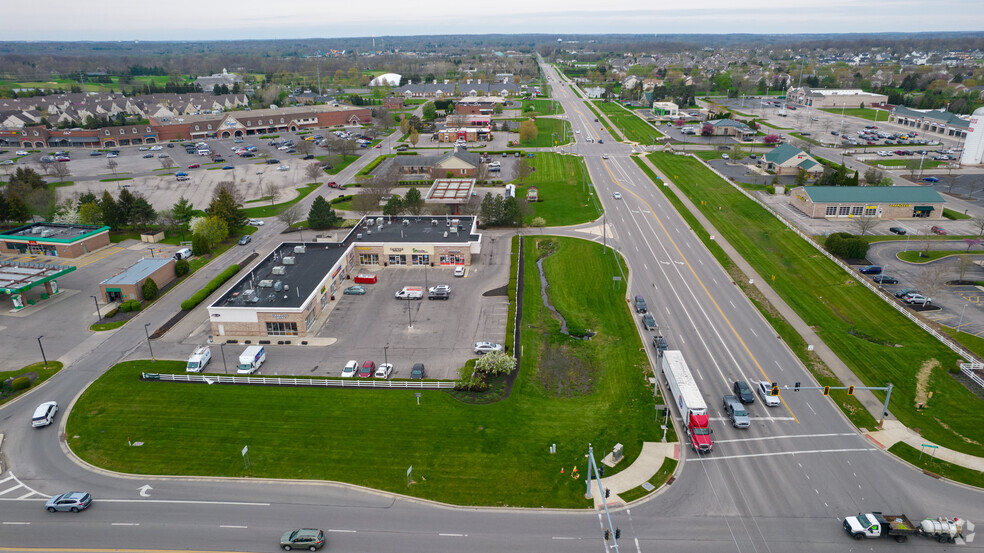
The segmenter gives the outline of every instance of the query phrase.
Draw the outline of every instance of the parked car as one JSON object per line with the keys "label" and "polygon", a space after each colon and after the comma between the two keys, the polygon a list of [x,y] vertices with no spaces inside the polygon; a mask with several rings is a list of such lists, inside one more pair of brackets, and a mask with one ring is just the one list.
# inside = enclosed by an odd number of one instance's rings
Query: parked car
{"label": "parked car", "polygon": [[362,295],[366,294],[366,288],[359,285],[354,285],[356,286],[351,286],[344,289],[343,294],[346,295]]}
{"label": "parked car", "polygon": [[385,363],[380,365],[376,370],[374,376],[375,378],[379,378],[388,379],[391,375],[393,368],[393,364]]}
{"label": "parked car", "polygon": [[52,496],[45,504],[45,509],[49,512],[66,511],[70,511],[74,513],[84,510],[90,506],[92,501],[91,495],[87,492],[75,491]]}
{"label": "parked car", "polygon": [[368,360],[363,363],[361,368],[358,373],[358,378],[371,378],[376,370],[376,364],[372,360]]}
{"label": "parked car", "polygon": [[489,353],[495,351],[502,351],[503,349],[502,345],[487,341],[479,341],[481,342],[476,342],[473,348],[474,353],[483,354]]}
{"label": "parked car", "polygon": [[358,369],[358,364],[356,360],[351,360],[346,363],[341,373],[341,378],[349,378],[354,377]]}
{"label": "parked car", "polygon": [[15,152],[15,155],[20,156],[24,156],[29,155],[29,152],[24,150],[19,150]]}
{"label": "parked car", "polygon": [[734,381],[733,388],[733,392],[743,404],[750,404],[755,402],[755,396],[748,384],[744,380]]}
{"label": "parked car", "polygon": [[938,235],[947,235],[947,234],[946,230],[942,227],[935,225],[931,227],[931,232],[932,232]]}
{"label": "parked car", "polygon": [[265,162],[269,165],[280,164],[280,161],[276,159],[270,158],[272,159],[269,159]]}
{"label": "parked car", "polygon": [[767,381],[759,381],[756,386],[756,390],[766,406],[770,407],[779,406],[781,402],[779,396],[775,396],[771,395],[771,383]]}
{"label": "parked car", "polygon": [[251,242],[251,236],[249,235],[243,235],[238,242],[239,245],[245,245]]}
{"label": "parked car", "polygon": [[652,314],[646,313],[642,315],[642,320],[644,327],[648,330],[654,330],[657,328],[657,324]]}
{"label": "parked car", "polygon": [[906,235],[906,231],[904,228],[900,227],[890,227],[889,230],[891,232],[898,235]]}
{"label": "parked car", "polygon": [[[929,176],[931,177],[926,177],[922,179],[924,182],[935,183],[939,182],[939,179],[936,177]],[[941,156],[939,157],[944,158],[949,159],[946,156]]]}
{"label": "parked car", "polygon": [[101,156],[101,152],[95,150],[90,152],[90,157],[97,157]]}
{"label": "parked car", "polygon": [[910,304],[916,304],[925,305],[931,303],[931,299],[921,294],[917,293],[909,293],[902,298],[905,303]]}
{"label": "parked car", "polygon": [[202,166],[198,163],[193,163],[188,166],[188,169],[192,169],[199,168]]}
{"label": "parked car", "polygon": [[729,160],[730,158],[729,154],[725,154],[727,153],[721,155],[721,158],[725,160]]}
{"label": "parked car", "polygon": [[645,300],[642,296],[636,295],[634,301],[635,309],[637,313],[646,313],[648,310]]}
{"label": "parked car", "polygon": [[277,171],[287,171],[290,169],[289,166],[285,165],[281,165],[277,167]]}
{"label": "parked car", "polygon": [[465,267],[463,266],[457,266],[454,271],[454,276],[457,277],[464,277],[465,275]]}
{"label": "parked car", "polygon": [[231,170],[235,168],[231,165],[226,165],[221,168],[224,170]]}
{"label": "parked car", "polygon": [[151,153],[148,153],[141,156],[145,159],[149,158],[153,158],[155,156]]}
{"label": "parked car", "polygon": [[410,375],[410,379],[423,379],[425,376],[425,369],[424,364],[420,363],[415,363],[412,367]]}
{"label": "parked car", "polygon": [[920,290],[909,288],[904,288],[895,292],[895,297],[902,298],[909,294],[914,294],[912,293],[918,294]]}
{"label": "parked car", "polygon": [[286,532],[282,536],[280,540],[280,547],[285,551],[290,551],[293,549],[307,549],[314,552],[324,546],[326,541],[324,532],[319,529],[303,528]]}
{"label": "parked car", "polygon": [[899,280],[894,277],[886,275],[877,275],[871,278],[875,283],[884,284],[898,284]]}
{"label": "parked car", "polygon": [[881,274],[882,270],[882,266],[872,265],[863,266],[858,269],[860,273],[874,275]]}
{"label": "parked car", "polygon": [[256,219],[250,219],[248,222],[249,225],[256,226],[264,226],[264,221]]}
{"label": "parked car", "polygon": [[603,154],[603,159],[609,159],[609,155],[607,154]]}

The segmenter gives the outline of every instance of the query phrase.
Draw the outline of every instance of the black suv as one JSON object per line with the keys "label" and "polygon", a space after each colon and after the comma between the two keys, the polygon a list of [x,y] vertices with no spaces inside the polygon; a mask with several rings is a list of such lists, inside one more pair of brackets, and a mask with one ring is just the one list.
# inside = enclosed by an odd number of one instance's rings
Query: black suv
{"label": "black suv", "polygon": [[895,234],[900,235],[906,235],[906,231],[904,228],[900,227],[890,227],[889,231]]}
{"label": "black suv", "polygon": [[413,379],[423,379],[425,375],[425,369],[423,363],[417,363],[412,366],[410,378]]}
{"label": "black suv", "polygon": [[647,310],[647,305],[645,301],[642,296],[636,295],[634,301],[635,309],[637,313],[647,313],[648,309]]}
{"label": "black suv", "polygon": [[755,396],[752,390],[745,381],[735,381],[733,387],[734,394],[738,396],[739,400],[744,404],[750,404],[755,402]]}
{"label": "black suv", "polygon": [[867,266],[863,266],[858,269],[860,273],[865,274],[877,275],[882,273],[882,267],[875,265],[869,265]]}

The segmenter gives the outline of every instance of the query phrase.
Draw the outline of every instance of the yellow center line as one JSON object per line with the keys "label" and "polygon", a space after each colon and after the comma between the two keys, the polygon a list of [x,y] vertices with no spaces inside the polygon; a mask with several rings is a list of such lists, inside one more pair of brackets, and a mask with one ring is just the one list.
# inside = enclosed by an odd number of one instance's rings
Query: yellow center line
{"label": "yellow center line", "polygon": [[[602,161],[610,177],[618,187],[624,190],[646,205],[655,220],[675,249],[698,283],[726,323],[749,357],[758,369],[767,382],[771,382],[765,371],[736,330],[719,305],[704,284],[686,257],[680,249],[649,203],[641,197],[622,185],[611,170],[608,163]],[[783,398],[779,396],[781,401],[794,420],[799,423],[798,419]],[[655,188],[656,183],[652,183]]]}

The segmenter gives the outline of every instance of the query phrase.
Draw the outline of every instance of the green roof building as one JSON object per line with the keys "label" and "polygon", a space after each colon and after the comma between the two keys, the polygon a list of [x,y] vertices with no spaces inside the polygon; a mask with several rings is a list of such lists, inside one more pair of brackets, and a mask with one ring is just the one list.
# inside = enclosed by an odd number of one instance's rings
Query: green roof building
{"label": "green roof building", "polygon": [[944,200],[942,196],[931,187],[911,186],[867,187],[847,186],[806,186],[790,190],[789,204],[811,218],[837,220],[858,217],[869,217],[881,219],[942,219]]}
{"label": "green roof building", "polygon": [[797,174],[801,168],[812,176],[823,175],[823,166],[805,152],[787,143],[783,143],[762,156],[762,163],[765,169],[778,175]]}

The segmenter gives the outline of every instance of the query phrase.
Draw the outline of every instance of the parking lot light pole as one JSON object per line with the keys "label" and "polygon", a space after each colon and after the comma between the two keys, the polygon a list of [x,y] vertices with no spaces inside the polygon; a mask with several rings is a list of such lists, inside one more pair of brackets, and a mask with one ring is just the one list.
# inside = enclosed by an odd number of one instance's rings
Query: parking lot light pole
{"label": "parking lot light pole", "polygon": [[388,360],[387,351],[389,346],[388,343],[385,347],[384,345],[384,364],[388,364]]}
{"label": "parking lot light pole", "polygon": [[94,300],[96,307],[98,320],[101,321],[101,314],[99,308],[98,301],[96,296],[91,296]]}
{"label": "parking lot light pole", "polygon": [[154,356],[150,339],[148,327],[150,326],[150,323],[147,323],[144,325],[145,329],[145,333],[147,340],[148,345],[152,359],[152,361],[156,361],[155,357]]}
{"label": "parking lot light pole", "polygon": [[226,362],[226,358],[224,354],[224,348],[225,342],[221,342],[223,343],[220,343],[220,349],[223,362],[224,371],[226,375],[228,375],[228,371]]}
{"label": "parking lot light pole", "polygon": [[47,363],[46,358],[41,340],[43,337],[43,335],[38,337],[39,348],[40,348],[44,364],[44,367],[47,368]]}

